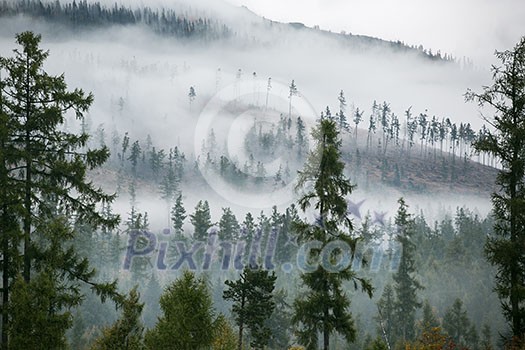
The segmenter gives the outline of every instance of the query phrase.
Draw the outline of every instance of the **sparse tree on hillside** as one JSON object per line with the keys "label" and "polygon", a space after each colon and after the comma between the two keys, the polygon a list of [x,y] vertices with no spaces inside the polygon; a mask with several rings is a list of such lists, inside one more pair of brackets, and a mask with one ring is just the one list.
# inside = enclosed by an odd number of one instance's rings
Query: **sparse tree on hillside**
{"label": "sparse tree on hillside", "polygon": [[267,82],[266,95],[265,106],[265,110],[266,112],[268,108],[269,96],[272,86],[271,83],[271,77],[269,77]]}
{"label": "sparse tree on hillside", "polygon": [[337,122],[340,134],[344,131],[349,132],[350,128],[347,120],[346,111],[346,107],[347,105],[343,90],[341,90],[338,96],[339,106],[339,112],[336,114],[337,118]]}
{"label": "sparse tree on hillside", "polygon": [[307,146],[307,142],[306,127],[303,121],[300,117],[297,118],[296,129],[296,137],[295,141],[297,148],[297,154],[299,159],[303,156],[306,151]]}
{"label": "sparse tree on hillside", "polygon": [[129,143],[130,139],[129,140],[128,132],[126,132],[123,138],[121,148],[122,146],[122,151],[120,156],[121,158],[122,165],[124,164],[125,156],[126,152],[129,147]]}
{"label": "sparse tree on hillside", "polygon": [[132,166],[133,177],[134,176],[136,176],[136,169],[141,153],[141,149],[139,141],[137,140],[132,144],[131,148],[130,155],[127,159],[131,162]]}
{"label": "sparse tree on hillside", "polygon": [[288,95],[289,103],[289,116],[291,119],[292,105],[292,97],[298,94],[297,86],[296,85],[294,81],[293,79],[289,87],[289,97]]}
{"label": "sparse tree on hillside", "polygon": [[353,121],[355,125],[355,136],[356,142],[357,144],[358,130],[358,126],[362,120],[362,119],[364,112],[359,110],[359,108],[356,108],[354,115]]}
{"label": "sparse tree on hillside", "polygon": [[373,138],[373,134],[375,134],[377,127],[377,122],[376,124],[377,118],[378,106],[374,100],[372,108],[372,112],[369,119],[368,133],[367,136],[367,150],[372,146]]}
{"label": "sparse tree on hillside", "polygon": [[192,106],[194,99],[195,101],[196,96],[196,92],[194,87],[192,85],[189,90],[188,96],[189,100],[190,112],[191,110]]}

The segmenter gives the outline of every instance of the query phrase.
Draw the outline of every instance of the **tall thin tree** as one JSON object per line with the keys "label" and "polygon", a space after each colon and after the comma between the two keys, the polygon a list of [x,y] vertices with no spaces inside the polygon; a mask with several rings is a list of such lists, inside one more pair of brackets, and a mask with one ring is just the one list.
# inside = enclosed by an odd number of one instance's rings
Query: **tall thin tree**
{"label": "tall thin tree", "polygon": [[484,87],[482,92],[478,93],[468,90],[466,94],[466,101],[476,101],[480,107],[489,106],[494,113],[492,117],[486,119],[494,129],[473,144],[477,152],[485,152],[498,158],[502,168],[497,177],[496,182],[501,191],[492,194],[495,222],[494,230],[496,235],[488,239],[486,249],[488,261],[497,268],[496,279],[496,290],[501,300],[504,314],[510,325],[514,337],[525,338],[525,250],[523,246],[525,239],[525,75],[525,37],[523,37],[512,50],[496,52],[497,58],[501,61],[501,65],[492,67],[494,81],[492,85]]}
{"label": "tall thin tree", "polygon": [[[344,242],[350,247],[355,247],[356,241],[349,236],[353,228],[350,220],[347,216],[348,211],[346,198],[352,191],[354,187],[344,175],[344,164],[341,158],[341,143],[335,121],[323,117],[318,126],[313,130],[312,134],[318,145],[310,154],[304,169],[300,172],[297,188],[305,191],[299,201],[299,205],[303,211],[312,206],[318,217],[317,223],[313,225],[301,221],[296,223],[295,228],[301,241],[319,241],[322,247],[331,242]],[[371,296],[373,287],[364,279],[359,278],[349,265],[343,266],[336,272],[329,271],[320,265],[310,272],[304,273],[301,277],[303,285],[310,291],[307,295],[298,296],[294,303],[293,323],[298,327],[298,341],[309,349],[316,349],[319,333],[322,334],[323,349],[328,350],[330,345],[330,335],[335,332],[341,333],[349,343],[355,339],[356,329],[349,309],[350,301],[343,289],[343,282],[350,280],[360,283],[363,290]],[[328,260],[333,263],[342,257],[346,252],[336,248],[330,255]],[[320,258],[320,249],[312,249],[307,258],[315,260]]]}

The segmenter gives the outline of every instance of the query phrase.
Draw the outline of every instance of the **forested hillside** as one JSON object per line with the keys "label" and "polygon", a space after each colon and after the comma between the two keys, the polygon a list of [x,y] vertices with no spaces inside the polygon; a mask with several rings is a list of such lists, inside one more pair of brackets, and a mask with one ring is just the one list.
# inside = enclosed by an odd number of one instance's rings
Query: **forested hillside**
{"label": "forested hillside", "polygon": [[[404,44],[259,19],[243,12],[243,21],[202,9],[110,6],[89,2],[4,1],[0,3],[0,23],[6,25],[0,35],[0,267],[2,271],[1,349],[421,349],[522,349],[525,320],[523,316],[523,254],[524,94],[525,40],[497,56],[502,66],[493,67],[492,84],[452,59]],[[495,117],[467,118],[468,107],[458,108],[456,98],[442,104],[466,85],[458,99],[476,102],[474,108],[489,104]],[[18,27],[63,33],[51,39],[28,30],[6,39],[8,32]],[[411,67],[418,72],[399,73],[394,67]],[[310,44],[318,43],[320,49],[311,53]]]}

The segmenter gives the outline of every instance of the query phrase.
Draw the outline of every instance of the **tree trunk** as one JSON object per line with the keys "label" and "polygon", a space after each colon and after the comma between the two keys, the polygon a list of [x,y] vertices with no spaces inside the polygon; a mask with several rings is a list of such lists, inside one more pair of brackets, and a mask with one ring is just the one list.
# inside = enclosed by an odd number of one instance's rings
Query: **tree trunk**
{"label": "tree trunk", "polygon": [[[238,350],[242,350],[243,329],[244,327],[244,320],[241,318],[239,326],[238,341]],[[241,310],[244,310],[245,303],[245,299],[244,294],[241,299]]]}
{"label": "tree trunk", "polygon": [[330,333],[328,327],[328,316],[329,318],[328,312],[329,312],[327,307],[325,307],[324,313],[325,323],[324,321],[323,338],[323,349],[325,350],[329,350],[329,339]]}
{"label": "tree trunk", "polygon": [[24,210],[25,210],[23,222],[24,242],[24,262],[23,277],[26,282],[30,282],[31,255],[30,250],[31,214],[31,196],[32,170],[30,129],[31,126],[29,121],[31,117],[30,104],[31,104],[29,76],[30,67],[29,56],[27,56],[26,65],[26,82],[25,90],[26,88],[25,104],[26,102],[25,111],[25,125],[26,129],[25,138],[25,147],[24,151],[26,152],[25,159],[26,164],[25,165],[26,170],[25,187]]}
{"label": "tree trunk", "polygon": [[[512,327],[513,335],[517,337],[523,337],[521,330],[520,300],[519,291],[520,287],[519,278],[519,257],[515,256],[511,263],[510,272],[510,297],[511,309]],[[510,240],[513,247],[518,247],[519,245],[517,219],[518,214],[515,205],[517,199],[517,183],[516,174],[520,173],[520,169],[514,169],[518,159],[519,150],[514,149],[513,159],[511,167],[511,172],[512,176],[510,180]]]}
{"label": "tree trunk", "polygon": [[[2,250],[3,261],[2,266],[2,306],[1,319],[2,325],[1,334],[1,349],[7,349],[8,343],[8,336],[7,332],[8,328],[8,314],[9,290],[9,258],[10,260],[9,251],[9,239],[8,235],[9,233],[6,225],[2,234],[3,239]],[[3,219],[6,219],[7,208],[4,205],[3,212]],[[5,226],[6,221],[2,220]]]}

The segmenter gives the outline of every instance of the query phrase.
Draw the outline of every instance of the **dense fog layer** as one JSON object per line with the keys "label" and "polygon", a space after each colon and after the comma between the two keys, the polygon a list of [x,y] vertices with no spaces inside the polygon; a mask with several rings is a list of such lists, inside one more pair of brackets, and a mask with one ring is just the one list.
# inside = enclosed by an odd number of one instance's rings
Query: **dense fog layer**
{"label": "dense fog layer", "polygon": [[[279,113],[288,114],[288,86],[293,79],[299,92],[295,102],[308,104],[307,120],[311,126],[319,114],[328,106],[335,112],[339,109],[338,94],[343,89],[351,112],[356,107],[364,111],[365,126],[373,100],[389,102],[393,112],[400,116],[411,106],[414,113],[426,112],[439,118],[449,117],[454,121],[469,122],[476,128],[482,124],[475,104],[465,104],[463,95],[468,87],[477,89],[491,78],[487,70],[474,70],[457,63],[433,61],[410,52],[397,52],[388,48],[366,43],[358,46],[344,38],[337,39],[306,29],[278,26],[252,26],[240,36],[257,38],[257,45],[229,41],[203,42],[162,38],[140,27],[118,27],[80,32],[71,35],[34,19],[20,17],[2,20],[1,55],[8,55],[15,46],[13,38],[15,33],[30,29],[43,33],[42,46],[51,51],[46,67],[51,74],[65,73],[68,84],[94,93],[95,99],[87,121],[92,131],[103,125],[109,140],[111,132],[128,133],[130,138],[144,140],[148,134],[158,148],[178,147],[187,155],[190,165],[200,151],[197,146],[207,137],[197,125],[203,118],[202,112],[213,108],[214,99],[222,91],[232,90],[231,100],[236,100],[235,91],[243,83],[244,102],[256,108],[264,106],[267,90],[267,79],[271,77],[273,85],[269,95],[269,107],[274,108],[276,119]],[[270,208],[268,204],[246,203],[224,200],[223,196],[193,188],[185,191],[190,206],[201,197],[209,198],[218,214],[222,206],[236,206],[239,211]],[[414,197],[414,205],[423,209],[468,205],[486,213],[489,205],[487,198],[476,200],[444,197],[429,204],[427,200]],[[402,193],[382,194],[366,193],[358,188],[357,197],[367,198],[372,208],[390,211],[396,200]],[[156,227],[158,209],[154,205],[157,193],[139,190],[140,207],[152,216],[152,226]],[[288,205],[295,199],[289,191],[277,204]],[[188,89],[194,87],[196,94],[194,101],[189,102]],[[230,118],[238,118],[241,111],[234,111]],[[248,14],[247,23],[251,23],[253,16]],[[240,9],[234,9],[236,16]]]}

